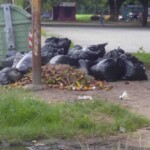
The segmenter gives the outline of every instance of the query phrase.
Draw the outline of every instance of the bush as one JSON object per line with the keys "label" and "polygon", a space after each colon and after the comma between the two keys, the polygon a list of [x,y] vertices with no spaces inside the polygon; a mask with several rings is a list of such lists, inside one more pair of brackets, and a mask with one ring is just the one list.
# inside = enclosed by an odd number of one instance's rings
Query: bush
{"label": "bush", "polygon": [[99,20],[99,16],[97,15],[93,15],[93,17],[92,15],[90,19],[94,21],[95,21]]}

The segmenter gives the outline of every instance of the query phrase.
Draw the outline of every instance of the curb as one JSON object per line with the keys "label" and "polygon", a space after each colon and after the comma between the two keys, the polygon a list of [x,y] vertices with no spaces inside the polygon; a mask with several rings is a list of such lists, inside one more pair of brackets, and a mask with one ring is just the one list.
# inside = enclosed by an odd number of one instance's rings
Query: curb
{"label": "curb", "polygon": [[[120,27],[119,28],[144,28],[144,27],[142,27],[142,25],[126,24],[113,24],[109,23],[111,24],[105,23],[107,24],[102,25],[98,23],[79,23],[73,22],[75,23],[60,22],[43,22],[42,21],[41,26],[50,27],[54,27],[52,26],[57,27],[99,27],[97,28],[102,27],[109,27],[113,28],[112,27],[116,28]],[[149,27],[145,27],[146,28],[150,28]]]}

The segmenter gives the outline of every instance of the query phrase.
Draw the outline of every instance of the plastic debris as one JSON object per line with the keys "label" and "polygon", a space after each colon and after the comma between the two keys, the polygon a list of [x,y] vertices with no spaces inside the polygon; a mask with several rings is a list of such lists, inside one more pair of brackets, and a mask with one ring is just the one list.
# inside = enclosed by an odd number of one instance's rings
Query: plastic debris
{"label": "plastic debris", "polygon": [[130,99],[128,96],[127,92],[125,90],[121,96],[119,96],[119,99],[126,100],[126,99]]}
{"label": "plastic debris", "polygon": [[23,56],[22,60],[21,58],[20,60],[17,64],[15,68],[17,68],[20,72],[25,73],[27,73],[32,67],[32,52],[31,51],[27,53]]}
{"label": "plastic debris", "polygon": [[18,52],[15,56],[13,63],[12,69],[13,68],[15,68],[19,61],[23,58],[25,54]]}
{"label": "plastic debris", "polygon": [[0,71],[0,83],[1,85],[5,85],[8,84],[13,83],[21,79],[22,75],[21,74],[17,69],[8,67],[6,68],[4,68],[4,69]]}
{"label": "plastic debris", "polygon": [[127,130],[123,127],[120,127],[119,131],[122,133],[125,133],[126,131]]}
{"label": "plastic debris", "polygon": [[92,96],[78,96],[78,100],[93,100]]}

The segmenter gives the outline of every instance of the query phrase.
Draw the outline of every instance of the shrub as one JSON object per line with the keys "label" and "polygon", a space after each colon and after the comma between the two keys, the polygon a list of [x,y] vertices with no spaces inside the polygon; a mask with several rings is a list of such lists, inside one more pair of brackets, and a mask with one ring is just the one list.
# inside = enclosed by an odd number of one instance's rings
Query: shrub
{"label": "shrub", "polygon": [[93,17],[92,15],[90,19],[94,21],[95,21],[99,20],[99,16],[97,15],[93,15]]}

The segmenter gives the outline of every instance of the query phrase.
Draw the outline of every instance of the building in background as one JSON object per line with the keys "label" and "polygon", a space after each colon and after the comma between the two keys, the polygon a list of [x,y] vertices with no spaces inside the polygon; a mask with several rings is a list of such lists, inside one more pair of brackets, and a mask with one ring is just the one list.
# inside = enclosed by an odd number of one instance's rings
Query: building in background
{"label": "building in background", "polygon": [[76,12],[76,2],[62,2],[58,5],[60,6],[53,6],[52,12],[53,20],[62,21],[74,21],[77,19],[75,18]]}

